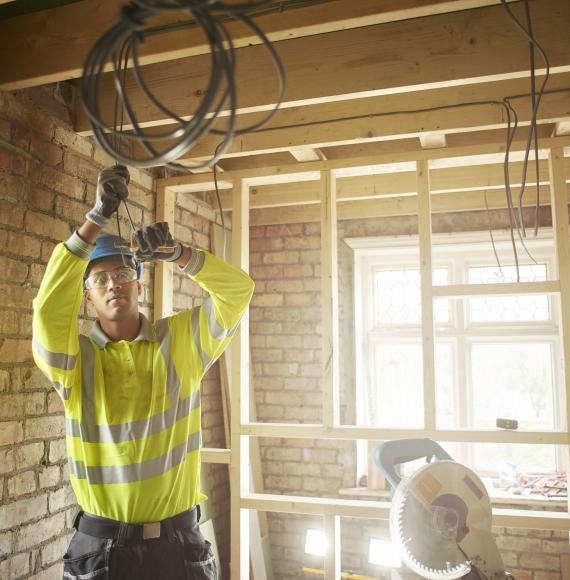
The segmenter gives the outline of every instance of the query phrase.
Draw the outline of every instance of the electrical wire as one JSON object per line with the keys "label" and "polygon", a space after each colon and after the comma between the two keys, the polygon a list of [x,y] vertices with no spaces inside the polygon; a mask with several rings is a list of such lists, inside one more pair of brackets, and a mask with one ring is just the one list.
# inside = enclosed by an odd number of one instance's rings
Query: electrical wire
{"label": "electrical wire", "polygon": [[[281,61],[273,45],[264,33],[253,21],[249,13],[273,5],[273,0],[260,0],[256,2],[231,5],[214,0],[132,0],[129,4],[123,7],[118,22],[99,38],[86,59],[81,84],[81,93],[94,135],[100,146],[120,163],[137,167],[163,165],[178,171],[189,171],[213,166],[228,148],[233,137],[259,129],[273,117],[281,104],[285,91],[285,72]],[[143,76],[140,61],[140,44],[145,41],[149,19],[174,10],[190,14],[195,25],[201,29],[210,47],[210,72],[206,90],[189,121],[182,118],[162,103],[150,89]],[[226,25],[229,20],[238,20],[259,38],[277,72],[277,96],[275,105],[262,120],[247,127],[236,129],[238,100],[235,77],[237,56],[233,41]],[[142,128],[132,103],[132,95],[126,81],[128,60],[132,60],[134,78],[138,87],[151,106],[158,110],[174,124],[174,129],[169,131],[151,132]],[[131,128],[126,132],[114,122],[112,126],[106,122],[102,113],[103,73],[109,61],[112,65],[116,104],[120,102],[122,118],[126,117]],[[212,157],[203,162],[191,165],[181,165],[174,162],[182,155],[190,150],[202,137],[210,132],[222,136],[221,145]],[[127,153],[120,150],[120,139],[140,144],[145,152]],[[224,128],[213,127],[227,109]],[[156,147],[157,143],[167,143],[167,147],[160,153]]]}
{"label": "electrical wire", "polygon": [[[218,167],[216,162],[213,166],[213,172],[215,191],[218,206],[221,220],[222,230],[222,258],[225,262],[226,258],[226,229],[223,212],[218,183],[217,174]],[[215,158],[219,149],[222,145],[222,141],[216,148],[214,156]]]}
{"label": "electrical wire", "polygon": [[[514,14],[511,9],[506,0],[501,0],[502,5],[515,26],[529,42],[531,80],[531,108],[532,112],[523,165],[523,173],[522,182],[518,197],[518,209],[520,226],[522,230],[522,235],[526,236],[525,228],[522,218],[522,200],[525,189],[528,161],[531,145],[534,139],[535,159],[536,169],[537,173],[536,178],[536,185],[537,189],[535,207],[535,236],[538,232],[539,192],[539,172],[537,132],[537,117],[538,109],[548,81],[550,72],[550,66],[548,58],[544,50],[534,37],[532,31],[532,23],[530,11],[529,0],[524,0],[527,24],[527,28],[524,27]],[[545,75],[541,86],[537,95],[535,83],[535,64],[534,53],[535,49],[540,53],[545,65]]]}
{"label": "electrical wire", "polygon": [[488,204],[487,195],[486,189],[483,193],[484,195],[484,200],[487,216],[489,233],[492,247],[495,258],[497,263],[501,278],[505,279],[496,247],[492,230],[492,226],[490,212]]}
{"label": "electrical wire", "polygon": [[[526,247],[523,240],[526,234],[523,216],[522,203],[526,182],[531,145],[534,144],[536,180],[534,236],[538,236],[540,193],[540,179],[538,151],[538,138],[537,119],[538,111],[542,97],[545,93],[550,71],[550,66],[548,58],[544,50],[535,38],[532,32],[532,21],[530,11],[529,0],[524,0],[527,28],[522,25],[512,11],[506,0],[501,0],[502,6],[515,26],[527,40],[529,45],[530,67],[530,75],[531,117],[523,162],[522,178],[518,196],[518,218],[517,229],[521,243],[532,261],[536,263]],[[508,137],[505,155],[505,182],[507,194],[513,246],[516,268],[517,282],[520,282],[520,273],[513,232],[513,219],[511,215],[514,211],[513,206],[513,201],[508,168],[510,147],[512,142],[512,137]],[[545,73],[543,81],[537,95],[536,86],[535,49],[540,53],[545,65]],[[516,114],[509,102],[509,109]]]}

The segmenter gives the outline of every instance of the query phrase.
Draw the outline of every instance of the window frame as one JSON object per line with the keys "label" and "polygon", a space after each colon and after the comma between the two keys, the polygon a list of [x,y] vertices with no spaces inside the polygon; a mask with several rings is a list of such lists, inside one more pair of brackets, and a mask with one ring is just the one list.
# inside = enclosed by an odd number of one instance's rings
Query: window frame
{"label": "window frame", "polygon": [[[549,321],[474,322],[469,320],[468,299],[442,298],[450,303],[449,324],[435,323],[438,341],[452,342],[452,354],[455,358],[454,408],[459,417],[456,427],[478,430],[469,419],[469,404],[473,396],[469,360],[470,352],[467,347],[471,343],[497,340],[530,342],[537,337],[553,344],[553,381],[554,431],[564,430],[565,391],[560,332],[561,328],[561,315],[558,295],[547,295],[549,307]],[[401,268],[419,269],[419,240],[417,236],[389,236],[345,239],[354,252],[354,328],[356,408],[356,425],[368,425],[363,411],[371,380],[370,374],[373,364],[368,361],[372,342],[385,339],[404,340],[421,339],[421,320],[416,324],[379,328],[374,325],[375,316],[373,271]],[[469,267],[488,266],[496,262],[491,252],[492,248],[489,232],[432,234],[432,269],[444,267],[448,269],[448,284],[468,284]],[[524,240],[530,254],[540,263],[547,263],[547,280],[557,279],[553,232],[545,227],[538,237]],[[513,261],[510,232],[493,232],[493,240],[503,266],[511,266]],[[367,471],[367,442],[359,442],[357,457],[358,475]],[[568,462],[564,449],[556,445],[556,460],[558,470],[566,469]],[[464,458],[469,462],[474,459],[471,445],[462,444]],[[531,262],[519,244],[519,260],[522,265]],[[366,311],[373,314],[365,316]]]}

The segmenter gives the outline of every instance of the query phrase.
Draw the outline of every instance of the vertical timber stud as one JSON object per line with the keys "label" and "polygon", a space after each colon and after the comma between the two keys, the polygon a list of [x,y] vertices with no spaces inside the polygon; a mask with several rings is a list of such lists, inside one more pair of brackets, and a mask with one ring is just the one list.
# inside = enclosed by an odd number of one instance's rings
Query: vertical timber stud
{"label": "vertical timber stud", "polygon": [[423,378],[424,413],[424,429],[433,430],[436,426],[435,368],[434,325],[433,313],[432,246],[431,211],[428,160],[417,161],[416,169],[418,197],[418,222],[421,289],[422,336]]}
{"label": "vertical timber stud", "polygon": [[321,258],[322,308],[323,362],[323,423],[325,427],[333,427],[338,425],[340,421],[339,382],[338,290],[337,253],[337,219],[336,196],[336,176],[329,170],[321,172],[320,178],[321,194]]}
{"label": "vertical timber stud", "polygon": [[[156,321],[173,313],[173,276],[172,263],[160,261],[155,264],[154,293],[154,320]],[[167,187],[159,187],[157,191],[156,204],[156,222],[164,221],[168,223],[172,235],[175,239],[175,207],[176,193],[168,191]]]}
{"label": "vertical timber stud", "polygon": [[[249,554],[250,535],[249,510],[241,508],[241,497],[250,493],[250,484],[249,437],[241,434],[243,423],[248,423],[250,406],[249,394],[249,315],[247,312],[237,330],[232,343],[231,420],[231,452],[230,475],[231,509],[231,569],[230,574],[232,580],[249,580]],[[232,262],[247,272],[249,268],[249,186],[244,179],[234,184],[232,204]]]}
{"label": "vertical timber stud", "polygon": [[325,543],[326,547],[324,565],[324,576],[325,580],[341,580],[341,560],[340,529],[340,516],[334,515],[325,515],[324,518]]}
{"label": "vertical timber stud", "polygon": [[567,431],[570,420],[570,238],[568,218],[568,204],[564,162],[564,155],[563,148],[551,148],[549,156],[549,166],[550,188],[552,218],[555,242],[556,261],[560,286],[561,329],[563,350],[563,373],[565,385],[566,417]]}

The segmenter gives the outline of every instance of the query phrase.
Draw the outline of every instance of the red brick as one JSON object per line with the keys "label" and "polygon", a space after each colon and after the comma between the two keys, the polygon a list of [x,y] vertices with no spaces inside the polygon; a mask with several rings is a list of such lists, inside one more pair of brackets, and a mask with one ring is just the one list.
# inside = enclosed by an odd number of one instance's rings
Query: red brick
{"label": "red brick", "polygon": [[14,452],[15,470],[20,470],[31,467],[35,467],[40,464],[40,462],[44,454],[44,442],[40,443],[34,443],[18,447]]}
{"label": "red brick", "polygon": [[2,211],[0,211],[0,224],[11,226],[15,228],[22,228],[24,223],[24,208],[20,206],[4,202],[2,205]]}
{"label": "red brick", "polygon": [[282,252],[276,252],[268,253],[264,254],[263,261],[266,264],[295,264],[299,262],[300,256],[299,252],[295,251],[284,251]]}
{"label": "red brick", "polygon": [[57,168],[42,165],[40,166],[32,166],[30,173],[32,180],[46,188],[66,195],[77,199],[83,199],[85,192],[85,183],[77,177],[66,174]]}
{"label": "red brick", "polygon": [[9,579],[14,578],[21,578],[30,572],[30,556],[27,552],[23,554],[19,554],[1,562],[0,563],[0,578]]}
{"label": "red brick", "polygon": [[[43,263],[47,263],[51,256],[56,245],[56,243],[44,240],[41,246],[41,260]],[[60,241],[64,241],[67,237],[61,239]]]}
{"label": "red brick", "polygon": [[47,410],[48,414],[60,414],[64,412],[64,408],[63,403],[60,397],[57,392],[53,391],[48,394],[48,408]]}
{"label": "red brick", "polygon": [[25,218],[25,227],[27,232],[32,232],[59,241],[67,239],[71,233],[71,230],[69,224],[60,219],[51,217],[41,213],[31,211],[27,211]]}
{"label": "red brick", "polygon": [[17,312],[13,311],[1,310],[0,313],[0,332],[3,334],[15,334],[18,332],[19,324],[19,317]]}
{"label": "red brick", "polygon": [[30,142],[30,152],[38,156],[41,160],[42,164],[54,167],[60,165],[63,161],[63,155],[64,153],[62,147],[54,143],[35,138]]}
{"label": "red brick", "polygon": [[66,457],[66,438],[50,441],[49,446],[49,459],[50,463],[56,463],[60,461]]}
{"label": "red brick", "polygon": [[0,151],[0,170],[4,170],[20,176],[24,176],[26,171],[26,161],[22,154],[17,152],[1,148]]}
{"label": "red brick", "polygon": [[24,402],[25,398],[23,394],[16,395],[12,394],[8,395],[4,395],[0,396],[0,419],[21,419],[24,414]]}
{"label": "red brick", "polygon": [[56,126],[53,138],[53,142],[86,157],[91,157],[94,145],[87,139],[78,135],[71,130],[61,126]]}
{"label": "red brick", "polygon": [[42,548],[42,565],[49,565],[59,561],[65,553],[71,537],[70,533],[65,535],[60,537],[54,541],[49,543]]}
{"label": "red brick", "polygon": [[9,253],[27,257],[36,258],[40,256],[41,243],[37,239],[22,233],[9,231],[11,232],[6,232],[6,239],[3,245]]}
{"label": "red brick", "polygon": [[546,555],[538,553],[526,553],[520,555],[519,561],[519,565],[525,569],[555,571],[560,570],[560,558],[556,556]]}
{"label": "red brick", "polygon": [[66,507],[74,505],[76,501],[73,491],[70,485],[65,485],[65,486],[55,491],[49,493],[48,500],[48,504],[49,512],[52,513],[59,511]]}
{"label": "red brick", "polygon": [[5,339],[0,345],[0,363],[11,363],[24,362],[32,359],[31,344],[29,340],[9,339]]}
{"label": "red brick", "polygon": [[64,161],[63,166],[66,173],[94,185],[97,183],[99,168],[93,165],[92,161],[74,153],[72,150],[66,150],[64,156]]}
{"label": "red brick", "polygon": [[26,550],[47,540],[58,534],[64,529],[65,523],[65,513],[60,513],[49,518],[41,520],[37,523],[21,527],[17,534],[16,545],[16,550]]}
{"label": "red brick", "polygon": [[269,279],[271,280],[283,278],[284,274],[283,266],[279,265],[273,266],[256,266],[251,268],[251,275],[254,280],[259,279]]}
{"label": "red brick", "polygon": [[287,236],[300,236],[303,232],[303,224],[287,224],[285,225],[271,225],[267,226],[266,233],[266,237]]}
{"label": "red brick", "polygon": [[23,438],[23,425],[22,421],[2,421],[0,424],[0,446],[10,445],[21,442]]}
{"label": "red brick", "polygon": [[17,497],[31,493],[36,490],[36,482],[35,473],[32,471],[28,471],[16,475],[8,479],[8,495],[11,497]]}
{"label": "red brick", "polygon": [[26,395],[25,404],[25,412],[26,416],[30,416],[43,415],[45,412],[45,408],[46,406],[45,401],[46,397],[44,392],[40,392],[36,393],[31,393]]}
{"label": "red brick", "polygon": [[283,269],[283,278],[307,278],[313,276],[313,267],[309,264],[293,264],[285,265]]}
{"label": "red brick", "polygon": [[30,190],[27,196],[28,206],[37,209],[44,211],[49,211],[53,209],[55,194],[51,191],[43,188],[39,185],[33,185]]}
{"label": "red brick", "polygon": [[15,260],[4,256],[0,256],[0,270],[4,279],[7,279],[16,284],[21,284],[26,280],[28,273],[28,266],[21,261]]}
{"label": "red brick", "polygon": [[85,215],[93,205],[62,196],[58,196],[56,203],[56,214],[60,216],[65,216],[66,220],[67,220],[81,224],[85,221]]}
{"label": "red brick", "polygon": [[39,473],[39,485],[41,489],[48,487],[54,487],[60,483],[61,479],[60,467],[56,465],[48,467],[44,467]]}
{"label": "red brick", "polygon": [[64,419],[60,416],[47,416],[45,417],[30,419],[26,419],[25,427],[26,439],[42,438],[40,439],[60,437],[64,435],[65,431]]}
{"label": "red brick", "polygon": [[14,203],[18,204],[27,197],[30,187],[29,181],[24,178],[6,173],[0,173],[0,197],[5,200],[8,200]]}
{"label": "red brick", "polygon": [[6,306],[16,308],[30,308],[33,299],[38,291],[29,288],[8,284],[0,284],[0,306]]}

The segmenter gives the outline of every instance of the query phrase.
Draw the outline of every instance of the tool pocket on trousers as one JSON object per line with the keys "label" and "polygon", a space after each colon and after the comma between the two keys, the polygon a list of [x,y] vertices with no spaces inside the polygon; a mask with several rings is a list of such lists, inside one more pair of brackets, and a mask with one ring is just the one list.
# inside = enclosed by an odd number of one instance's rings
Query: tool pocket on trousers
{"label": "tool pocket on trousers", "polygon": [[63,574],[63,580],[82,580],[86,578],[100,580],[108,580],[109,576],[109,553],[113,540],[92,537],[77,531],[72,538],[67,551],[63,558],[64,567]]}
{"label": "tool pocket on trousers", "polygon": [[206,540],[204,544],[194,544],[184,543],[182,546],[187,580],[217,580],[217,568],[214,555],[209,542]]}

